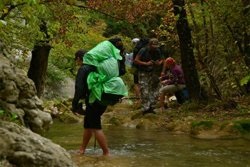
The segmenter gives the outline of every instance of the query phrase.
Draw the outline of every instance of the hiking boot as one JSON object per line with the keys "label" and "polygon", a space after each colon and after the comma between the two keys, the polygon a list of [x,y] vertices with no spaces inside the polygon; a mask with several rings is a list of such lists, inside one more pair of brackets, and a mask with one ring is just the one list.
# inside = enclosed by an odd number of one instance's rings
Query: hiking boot
{"label": "hiking boot", "polygon": [[143,115],[150,113],[156,114],[156,113],[152,107],[150,107],[150,108],[142,112]]}

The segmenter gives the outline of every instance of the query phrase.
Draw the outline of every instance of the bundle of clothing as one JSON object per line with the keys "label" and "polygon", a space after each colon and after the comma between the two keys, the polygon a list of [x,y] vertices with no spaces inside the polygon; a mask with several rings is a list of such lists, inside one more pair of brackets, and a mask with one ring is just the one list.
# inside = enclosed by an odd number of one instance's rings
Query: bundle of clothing
{"label": "bundle of clothing", "polygon": [[87,80],[88,87],[90,91],[89,103],[93,103],[96,100],[105,105],[113,105],[117,103],[123,97],[128,95],[127,88],[122,79],[119,75],[119,60],[122,60],[122,56],[120,54],[120,50],[115,47],[111,42],[107,41],[103,41],[95,47],[85,54],[84,59],[83,57],[84,64],[94,65],[98,70],[95,72],[91,72],[88,77]]}

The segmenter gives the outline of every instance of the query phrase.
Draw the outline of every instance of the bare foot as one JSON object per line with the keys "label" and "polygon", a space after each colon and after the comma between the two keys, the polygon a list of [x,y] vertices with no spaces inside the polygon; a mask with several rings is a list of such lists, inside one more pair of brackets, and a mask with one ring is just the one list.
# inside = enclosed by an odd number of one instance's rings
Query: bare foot
{"label": "bare foot", "polygon": [[103,156],[110,156],[110,153],[108,152],[103,152]]}
{"label": "bare foot", "polygon": [[84,155],[85,151],[82,147],[80,147],[79,154],[80,154]]}

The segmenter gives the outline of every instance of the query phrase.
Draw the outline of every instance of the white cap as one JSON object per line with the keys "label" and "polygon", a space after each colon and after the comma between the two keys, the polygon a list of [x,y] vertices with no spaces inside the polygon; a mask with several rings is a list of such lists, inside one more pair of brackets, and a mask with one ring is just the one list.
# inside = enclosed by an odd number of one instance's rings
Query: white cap
{"label": "white cap", "polygon": [[140,39],[138,38],[133,38],[132,41],[134,43],[136,43],[140,41]]}

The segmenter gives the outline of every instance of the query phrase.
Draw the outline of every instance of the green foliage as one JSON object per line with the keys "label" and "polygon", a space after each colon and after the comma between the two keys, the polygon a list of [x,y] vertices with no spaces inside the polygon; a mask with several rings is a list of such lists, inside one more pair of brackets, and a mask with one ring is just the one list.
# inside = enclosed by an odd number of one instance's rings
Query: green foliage
{"label": "green foliage", "polygon": [[238,120],[240,121],[235,121],[234,124],[234,128],[238,130],[242,133],[250,133],[250,120]]}
{"label": "green foliage", "polygon": [[48,83],[46,84],[50,84],[49,85],[54,83],[63,81],[64,79],[65,77],[66,79],[66,73],[65,75],[64,71],[61,70],[57,67],[51,63],[49,63],[48,66],[47,72],[47,76],[48,78],[46,82]]}
{"label": "green foliage", "polygon": [[152,32],[152,30],[157,28],[161,24],[162,20],[161,18],[165,15],[167,9],[166,4],[171,1],[167,0],[157,0],[159,1],[151,0],[141,0],[135,1],[127,0],[119,1],[121,0],[107,1],[97,0],[95,1],[87,1],[88,6],[104,13],[103,18],[106,22],[108,26],[104,35],[107,37],[115,34],[119,32],[119,33],[130,37],[130,38],[147,36]]}
{"label": "green foliage", "polygon": [[118,118],[112,117],[109,121],[110,124],[117,126],[121,125],[121,122]]}
{"label": "green foliage", "polygon": [[194,102],[190,102],[182,104],[180,108],[180,111],[184,112],[197,111],[203,106],[198,102],[192,101]]}
{"label": "green foliage", "polygon": [[137,36],[137,32],[136,34],[133,24],[131,24],[125,21],[116,21],[108,19],[107,21],[106,19],[107,28],[106,28],[104,33],[102,34],[106,37],[108,37],[118,34],[126,34],[126,36],[130,36],[132,38]]}
{"label": "green foliage", "polygon": [[4,110],[0,109],[0,116],[4,115]]}
{"label": "green foliage", "polygon": [[[152,36],[157,36],[163,45],[167,55],[174,56],[178,59],[179,41],[175,28],[176,20],[173,14],[171,1],[167,0],[158,0],[134,1],[126,0],[122,1],[118,0],[108,2],[99,0],[93,1],[83,1],[85,6],[95,10],[85,10],[86,8],[75,7],[77,1],[71,0],[66,0],[62,2],[56,1],[20,0],[1,0],[0,5],[0,36],[6,50],[18,49],[21,50],[32,50],[34,46],[37,42],[46,40],[52,47],[49,58],[48,76],[49,80],[47,83],[61,81],[64,77],[76,74],[76,68],[74,65],[74,53],[80,48],[88,50],[108,37],[120,35],[129,36],[124,38],[126,48],[131,51],[130,41],[132,37]],[[195,46],[199,46],[199,50],[195,49],[195,53],[200,79],[202,84],[210,94],[214,95],[213,84],[207,74],[210,74],[215,80],[218,87],[222,93],[223,97],[229,97],[242,94],[241,86],[250,81],[249,70],[246,66],[241,49],[244,45],[245,34],[249,35],[250,29],[250,12],[242,12],[250,7],[247,5],[243,5],[241,0],[232,1],[224,0],[219,1],[215,0],[204,1],[190,0],[185,2],[191,7],[188,11],[188,18],[192,31],[192,36]],[[43,20],[46,22],[49,38],[45,33],[40,31],[40,26]],[[125,77],[129,84],[130,82],[130,77]],[[10,10],[10,5],[16,7]],[[197,56],[201,53],[201,59]],[[191,14],[193,11],[194,17]]]}
{"label": "green foliage", "polygon": [[[40,5],[34,1],[29,0],[23,1],[25,0],[21,1],[12,1],[5,4],[4,5],[4,9],[6,9],[6,14],[7,14],[4,18],[4,22],[6,22],[7,23],[0,27],[0,34],[2,42],[5,44],[5,47],[13,49],[13,48],[18,49],[32,49],[34,45],[35,42],[41,40],[45,39],[43,34],[40,30],[40,24],[41,20],[50,20],[51,14],[48,9],[45,5]],[[9,5],[13,5],[14,7],[12,10],[8,9]],[[3,12],[2,15],[4,14]]]}
{"label": "green foliage", "polygon": [[210,129],[211,129],[214,123],[215,122],[211,121],[207,120],[209,121],[204,121],[192,122],[191,127],[194,128]]}
{"label": "green foliage", "polygon": [[190,0],[187,1],[188,17],[189,22],[192,29],[192,35],[194,43],[195,53],[196,58],[198,61],[198,69],[201,83],[210,95],[215,94],[215,84],[218,88],[223,98],[228,98],[239,95],[244,93],[242,89],[242,83],[246,83],[249,78],[245,75],[249,75],[249,68],[247,68],[244,59],[244,39],[244,33],[249,35],[250,23],[248,18],[249,14],[243,14],[244,7],[241,0],[231,1],[224,0],[218,1],[214,0],[204,1],[196,1]]}
{"label": "green foliage", "polygon": [[19,118],[17,114],[10,112],[8,112],[2,109],[0,109],[0,120],[8,121],[13,122],[20,123],[19,120]]}
{"label": "green foliage", "polygon": [[[51,83],[57,81],[61,81],[67,76],[74,77],[75,73],[76,75],[77,68],[75,65],[74,56],[75,52],[80,49],[89,50],[97,44],[106,39],[101,35],[103,32],[104,27],[105,29],[105,24],[103,24],[103,21],[95,19],[97,16],[86,11],[78,10],[80,9],[75,9],[73,16],[75,17],[74,21],[68,21],[69,26],[67,26],[67,33],[63,37],[58,39],[56,38],[51,41],[53,47],[50,53],[49,61],[49,65],[48,69],[49,71],[48,77],[50,81],[47,83]],[[54,28],[56,30],[58,26],[57,24]],[[58,70],[53,70],[56,68]]]}
{"label": "green foliage", "polygon": [[250,74],[248,75],[243,78],[242,78],[240,82],[241,86],[245,85],[250,82]]}
{"label": "green foliage", "polygon": [[[98,15],[86,11],[79,8],[75,8],[64,3],[38,3],[38,1],[32,0],[8,1],[1,4],[8,14],[4,18],[4,20],[0,20],[0,32],[1,40],[4,44],[5,50],[11,50],[15,49],[24,50],[32,50],[34,45],[39,41],[48,41],[52,48],[49,58],[48,77],[47,83],[50,83],[60,81],[68,75],[72,75],[72,69],[74,66],[74,53],[81,48],[87,50],[91,48],[101,41],[105,39],[102,35],[103,29],[105,29],[105,25],[102,21],[98,19]],[[46,21],[48,38],[45,33],[40,31],[40,26],[42,21]],[[17,6],[10,11],[8,11],[9,4]],[[4,13],[0,12],[0,16]]]}

